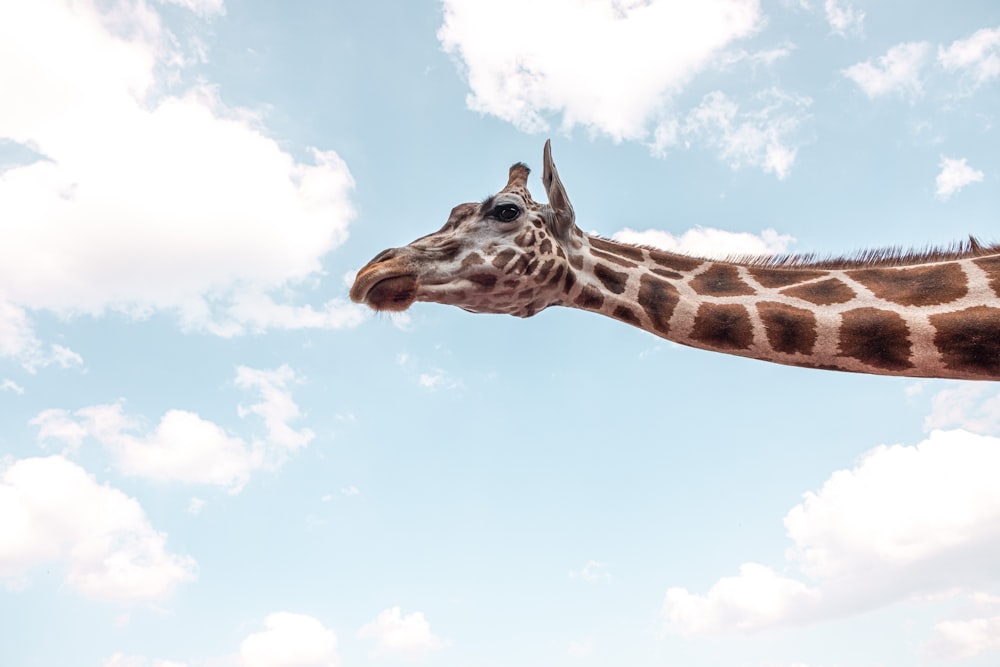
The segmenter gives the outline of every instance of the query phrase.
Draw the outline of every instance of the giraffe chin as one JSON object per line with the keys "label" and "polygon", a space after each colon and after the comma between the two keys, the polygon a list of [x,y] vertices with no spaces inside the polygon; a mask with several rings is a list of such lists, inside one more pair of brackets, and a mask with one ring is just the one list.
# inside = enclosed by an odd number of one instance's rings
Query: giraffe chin
{"label": "giraffe chin", "polygon": [[396,276],[383,279],[371,286],[361,300],[375,310],[396,312],[406,310],[415,300],[418,285],[415,277],[408,275]]}

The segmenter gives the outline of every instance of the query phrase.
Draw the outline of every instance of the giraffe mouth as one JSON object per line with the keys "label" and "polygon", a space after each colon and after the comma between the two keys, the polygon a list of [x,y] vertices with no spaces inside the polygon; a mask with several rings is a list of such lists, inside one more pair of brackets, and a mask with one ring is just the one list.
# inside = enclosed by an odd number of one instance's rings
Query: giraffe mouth
{"label": "giraffe mouth", "polygon": [[411,274],[386,275],[387,271],[369,270],[365,272],[364,268],[358,275],[350,291],[350,299],[357,303],[364,303],[377,311],[387,311],[396,312],[406,310],[416,299],[418,285],[416,277]]}

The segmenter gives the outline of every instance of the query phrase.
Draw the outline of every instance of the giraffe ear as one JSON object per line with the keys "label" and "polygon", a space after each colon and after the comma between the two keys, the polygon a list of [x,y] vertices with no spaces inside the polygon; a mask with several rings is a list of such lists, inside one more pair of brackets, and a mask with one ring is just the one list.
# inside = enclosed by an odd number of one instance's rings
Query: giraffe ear
{"label": "giraffe ear", "polygon": [[543,168],[542,181],[546,191],[548,200],[553,216],[553,231],[561,237],[566,237],[575,224],[575,214],[565,189],[560,179],[551,154],[551,141],[547,140],[544,147],[543,158]]}

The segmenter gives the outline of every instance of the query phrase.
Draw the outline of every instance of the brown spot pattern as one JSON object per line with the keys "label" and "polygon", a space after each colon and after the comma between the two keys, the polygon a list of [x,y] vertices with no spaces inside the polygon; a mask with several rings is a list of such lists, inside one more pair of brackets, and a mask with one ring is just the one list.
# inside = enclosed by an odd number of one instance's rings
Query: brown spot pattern
{"label": "brown spot pattern", "polygon": [[549,282],[550,285],[554,285],[558,284],[562,277],[564,270],[564,265],[558,265]]}
{"label": "brown spot pattern", "polygon": [[703,264],[703,260],[688,257],[671,253],[651,249],[649,252],[650,257],[655,263],[668,269],[684,272],[691,271]]}
{"label": "brown spot pattern", "polygon": [[752,294],[756,291],[740,277],[736,266],[721,264],[716,264],[692,279],[689,284],[699,294],[711,296],[739,296]]}
{"label": "brown spot pattern", "polygon": [[624,292],[627,280],[627,273],[615,271],[598,263],[594,269],[594,274],[604,285],[608,290],[615,294],[620,294]]}
{"label": "brown spot pattern", "polygon": [[753,341],[753,335],[751,321],[748,312],[744,306],[736,304],[706,304],[699,305],[691,335],[692,339],[703,344],[708,347],[718,349],[748,349]]}
{"label": "brown spot pattern", "polygon": [[872,308],[861,308],[843,312],[839,334],[840,340],[839,355],[855,359],[875,368],[893,371],[900,371],[914,367],[910,359],[912,346],[909,340],[909,331],[902,317],[896,313]]}
{"label": "brown spot pattern", "polygon": [[863,269],[846,272],[848,276],[866,286],[878,298],[905,306],[925,306],[949,303],[967,295],[967,280],[960,266],[956,262],[925,267]]}
{"label": "brown spot pattern", "polygon": [[512,263],[508,266],[505,272],[507,274],[523,275],[530,261],[531,261],[528,255],[522,254]]}
{"label": "brown spot pattern", "polygon": [[545,254],[550,254],[552,250],[552,242],[545,238],[539,246],[539,252],[544,255]]}
{"label": "brown spot pattern", "polygon": [[632,246],[619,244],[599,238],[591,237],[590,244],[592,248],[623,257],[628,258],[637,262],[642,262],[644,258],[643,249]]}
{"label": "brown spot pattern", "polygon": [[793,307],[774,302],[761,302],[756,306],[762,321],[769,344],[775,351],[790,354],[811,354],[817,338],[817,323],[813,313],[805,309]]}
{"label": "brown spot pattern", "polygon": [[590,286],[585,286],[581,291],[574,301],[576,305],[582,308],[594,310],[598,309],[604,304],[604,296],[597,288]]}
{"label": "brown spot pattern", "polygon": [[468,269],[472,267],[484,264],[485,260],[477,253],[473,252],[468,255],[462,262],[460,266],[461,269]]}
{"label": "brown spot pattern", "polygon": [[493,260],[493,266],[499,269],[502,269],[512,260],[516,253],[516,251],[508,248],[503,250],[496,255]]}
{"label": "brown spot pattern", "polygon": [[989,278],[989,283],[990,287],[997,296],[1000,296],[1000,256],[994,256],[980,259],[973,262],[986,272]]}
{"label": "brown spot pattern", "polygon": [[974,375],[986,375],[997,377],[1000,373],[1000,309],[984,306],[977,306],[952,313],[933,315],[929,318],[932,325],[935,329],[934,343],[938,348],[945,366],[950,369]]}
{"label": "brown spot pattern", "polygon": [[635,268],[639,265],[630,260],[611,254],[592,249],[591,254],[595,257],[628,268]]}
{"label": "brown spot pattern", "polygon": [[639,318],[634,311],[627,307],[619,304],[614,310],[612,314],[616,318],[625,322],[638,326],[640,323]]}
{"label": "brown spot pattern", "polygon": [[520,233],[514,240],[516,244],[522,247],[528,247],[534,245],[535,241],[535,230],[531,228],[527,228]]}
{"label": "brown spot pattern", "polygon": [[541,282],[545,281],[549,274],[555,264],[555,259],[549,259],[544,262],[536,275],[536,282]]}
{"label": "brown spot pattern", "polygon": [[675,308],[680,299],[678,291],[670,284],[647,275],[643,275],[640,280],[638,295],[638,302],[649,318],[654,329],[665,336],[669,331],[669,323]]}
{"label": "brown spot pattern", "polygon": [[781,291],[783,295],[804,300],[817,305],[826,305],[846,303],[856,297],[855,292],[842,281],[835,278],[831,278],[812,283],[788,288]]}
{"label": "brown spot pattern", "polygon": [[[567,271],[565,277],[564,288],[564,292],[568,293],[572,288],[575,284],[576,280],[575,274],[571,271]],[[560,269],[562,268],[560,265]]]}
{"label": "brown spot pattern", "polygon": [[498,278],[495,274],[489,273],[478,273],[469,275],[467,279],[471,282],[476,284],[485,289],[490,290],[495,286]]}
{"label": "brown spot pattern", "polygon": [[683,278],[683,275],[675,271],[668,270],[657,268],[652,268],[651,272],[659,276],[671,279],[678,280]]}
{"label": "brown spot pattern", "polygon": [[762,286],[768,288],[779,288],[788,286],[822,277],[825,273],[821,271],[792,269],[783,269],[764,267],[749,268],[749,274]]}

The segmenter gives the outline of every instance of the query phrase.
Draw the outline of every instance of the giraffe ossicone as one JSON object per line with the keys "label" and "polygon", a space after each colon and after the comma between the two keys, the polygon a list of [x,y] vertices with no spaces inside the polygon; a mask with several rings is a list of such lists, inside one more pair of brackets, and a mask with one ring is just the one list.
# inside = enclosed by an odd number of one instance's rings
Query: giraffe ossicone
{"label": "giraffe ossicone", "polygon": [[359,271],[349,295],[377,310],[401,311],[419,300],[454,305],[473,312],[531,316],[550,306],[566,306],[597,312],[684,345],[789,365],[883,375],[990,380],[1000,380],[1000,245],[984,246],[972,239],[956,250],[906,254],[873,252],[855,259],[815,261],[800,257],[738,261],[712,260],[619,243],[585,234],[575,225],[575,213],[552,159],[550,142],[545,142],[542,180],[549,203],[535,203],[527,190],[528,167],[520,162],[511,167],[505,189],[481,202],[457,205],[441,230],[380,254]]}

